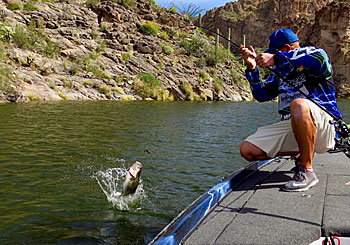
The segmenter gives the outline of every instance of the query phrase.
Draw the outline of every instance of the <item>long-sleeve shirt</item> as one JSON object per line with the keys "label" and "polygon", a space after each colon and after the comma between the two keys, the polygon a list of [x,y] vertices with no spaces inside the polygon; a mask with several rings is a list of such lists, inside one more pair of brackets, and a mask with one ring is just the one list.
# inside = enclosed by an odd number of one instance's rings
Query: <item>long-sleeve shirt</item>
{"label": "long-sleeve shirt", "polygon": [[[332,68],[329,57],[323,49],[315,47],[304,47],[285,52],[279,52],[275,55],[274,60],[275,66],[272,72],[265,81],[261,81],[258,66],[254,71],[246,70],[246,76],[251,85],[253,97],[260,102],[268,101],[278,97],[279,109],[278,111],[281,116],[281,120],[285,120],[290,118],[290,103],[297,98],[306,98],[303,94],[298,91],[298,89],[303,92],[334,115],[342,119],[342,116],[337,105],[336,100],[335,89],[332,77]],[[275,73],[279,74],[277,77]]]}

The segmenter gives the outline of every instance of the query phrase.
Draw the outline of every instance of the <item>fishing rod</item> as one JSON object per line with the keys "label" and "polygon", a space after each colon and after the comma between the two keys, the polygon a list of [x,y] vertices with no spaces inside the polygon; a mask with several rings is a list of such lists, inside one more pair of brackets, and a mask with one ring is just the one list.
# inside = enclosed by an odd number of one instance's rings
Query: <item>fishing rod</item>
{"label": "fishing rod", "polygon": [[[312,102],[319,108],[325,112],[334,120],[330,120],[330,123],[334,125],[336,132],[339,137],[335,139],[335,149],[328,152],[331,153],[343,152],[350,159],[350,127],[340,118],[334,115],[307,94],[300,89],[296,87],[292,84],[284,79],[280,74],[275,71],[270,67],[266,67],[269,71],[275,75],[280,80],[285,82],[296,90],[306,98]],[[196,27],[204,29],[217,35],[221,37],[232,44],[238,48],[242,47],[219,33],[212,30],[208,28],[201,26],[195,25]],[[256,56],[252,56],[252,58],[256,59]],[[333,86],[335,84],[330,84]]]}

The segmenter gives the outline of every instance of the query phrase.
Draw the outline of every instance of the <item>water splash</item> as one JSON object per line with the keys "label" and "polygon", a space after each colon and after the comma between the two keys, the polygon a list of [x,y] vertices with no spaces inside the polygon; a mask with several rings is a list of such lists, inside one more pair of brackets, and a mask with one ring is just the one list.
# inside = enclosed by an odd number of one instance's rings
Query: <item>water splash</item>
{"label": "water splash", "polygon": [[121,168],[110,168],[103,171],[101,170],[95,173],[92,177],[96,179],[101,189],[106,196],[108,201],[113,205],[113,207],[121,211],[129,211],[134,210],[141,209],[141,204],[142,200],[146,197],[143,187],[143,182],[141,178],[137,189],[135,193],[131,195],[125,196],[121,196],[122,188],[122,184],[128,170],[124,166]]}

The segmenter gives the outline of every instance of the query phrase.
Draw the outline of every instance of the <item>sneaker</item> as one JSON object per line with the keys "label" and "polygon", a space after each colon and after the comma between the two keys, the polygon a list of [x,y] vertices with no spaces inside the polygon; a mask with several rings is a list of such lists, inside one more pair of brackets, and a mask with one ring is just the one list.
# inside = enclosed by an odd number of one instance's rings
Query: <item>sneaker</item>
{"label": "sneaker", "polygon": [[297,192],[300,191],[305,191],[315,185],[319,182],[319,180],[315,174],[314,171],[310,171],[305,168],[306,167],[300,166],[299,166],[297,171],[294,175],[293,179],[286,184],[282,190],[287,191]]}

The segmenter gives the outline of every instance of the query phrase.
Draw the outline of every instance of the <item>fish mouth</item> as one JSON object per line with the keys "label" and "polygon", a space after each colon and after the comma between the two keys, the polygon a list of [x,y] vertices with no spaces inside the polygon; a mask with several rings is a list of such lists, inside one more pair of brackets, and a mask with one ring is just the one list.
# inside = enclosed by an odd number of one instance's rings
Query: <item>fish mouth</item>
{"label": "fish mouth", "polygon": [[139,174],[142,169],[142,164],[139,162],[135,162],[131,168],[130,167],[129,173],[131,177],[131,179],[136,179],[136,178]]}
{"label": "fish mouth", "polygon": [[143,167],[142,163],[138,162],[137,160],[135,163],[135,164],[138,169],[142,169]]}

